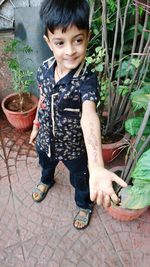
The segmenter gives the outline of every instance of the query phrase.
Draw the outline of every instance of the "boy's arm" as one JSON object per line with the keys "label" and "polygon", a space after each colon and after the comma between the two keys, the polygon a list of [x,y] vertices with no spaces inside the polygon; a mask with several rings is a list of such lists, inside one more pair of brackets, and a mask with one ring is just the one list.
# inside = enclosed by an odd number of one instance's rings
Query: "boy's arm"
{"label": "boy's arm", "polygon": [[36,113],[35,120],[33,122],[33,126],[32,131],[30,135],[29,142],[29,144],[35,145],[35,140],[39,130],[38,114],[38,112],[40,105],[40,98],[39,100]]}
{"label": "boy's arm", "polygon": [[104,164],[102,155],[101,138],[100,122],[96,112],[96,106],[94,102],[86,100],[88,101],[83,102],[82,108],[82,112],[81,125],[84,137],[88,158],[88,162],[90,178],[90,196],[91,200],[96,202],[98,205],[102,205],[106,207],[110,206],[110,200],[116,203],[120,202],[112,187],[112,182],[114,181],[123,187],[125,187],[126,183],[114,173],[104,168]]}

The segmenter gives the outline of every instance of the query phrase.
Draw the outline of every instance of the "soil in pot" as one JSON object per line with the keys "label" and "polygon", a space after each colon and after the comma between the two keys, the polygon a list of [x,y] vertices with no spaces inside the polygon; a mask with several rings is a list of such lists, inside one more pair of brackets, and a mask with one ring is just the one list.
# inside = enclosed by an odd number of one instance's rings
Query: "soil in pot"
{"label": "soil in pot", "polygon": [[[18,94],[14,93],[5,97],[2,102],[2,108],[10,124],[18,130],[23,131],[25,131],[31,129],[33,124],[33,120],[35,119],[36,111],[38,103],[38,98],[35,96],[31,94],[24,94],[23,111],[22,111],[19,106],[19,109],[17,103],[21,102],[19,100]],[[13,109],[13,111],[9,109],[9,108]],[[20,112],[17,110],[21,110]]]}
{"label": "soil in pot", "polygon": [[[32,109],[32,108],[35,104],[31,97],[31,95],[26,93],[27,94],[23,93],[21,99],[19,95],[15,95],[8,99],[7,100],[5,103],[5,108],[11,111],[16,112],[25,112],[31,109]],[[21,102],[22,100],[22,104],[21,106]]]}

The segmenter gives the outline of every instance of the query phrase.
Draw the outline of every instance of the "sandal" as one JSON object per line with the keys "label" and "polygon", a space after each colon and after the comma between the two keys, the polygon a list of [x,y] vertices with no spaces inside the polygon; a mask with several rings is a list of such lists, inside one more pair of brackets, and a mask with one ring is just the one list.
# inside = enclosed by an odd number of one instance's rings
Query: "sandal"
{"label": "sandal", "polygon": [[[54,184],[45,184],[41,182],[40,182],[34,190],[33,189],[32,195],[32,199],[36,202],[41,202],[46,196],[49,190],[53,185]],[[43,190],[40,189],[39,186],[42,186],[43,188]],[[37,196],[36,198],[34,195],[35,193]]]}
{"label": "sandal", "polygon": [[[92,210],[90,209],[85,209],[79,208],[79,210],[73,221],[73,226],[78,230],[82,230],[86,228],[89,224],[91,218],[92,212]],[[78,221],[84,224],[83,227],[79,227],[75,225],[76,221]],[[86,214],[82,216],[81,217],[80,212],[84,212]]]}

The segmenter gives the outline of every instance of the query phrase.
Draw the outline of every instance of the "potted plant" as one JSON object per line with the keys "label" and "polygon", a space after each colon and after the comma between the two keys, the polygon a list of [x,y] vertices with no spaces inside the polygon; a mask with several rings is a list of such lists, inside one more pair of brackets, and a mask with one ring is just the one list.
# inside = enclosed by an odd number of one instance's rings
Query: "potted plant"
{"label": "potted plant", "polygon": [[[113,160],[128,143],[126,136],[124,139],[125,130],[124,125],[130,110],[130,96],[133,91],[139,90],[143,82],[146,80],[149,66],[149,46],[150,42],[149,33],[148,14],[145,9],[139,8],[133,5],[133,1],[106,1],[101,1],[100,5],[98,0],[96,0],[91,3],[93,17],[91,27],[92,25],[92,32],[88,55],[88,64],[96,63],[96,64],[92,71],[97,71],[98,75],[99,83],[101,89],[100,94],[98,109],[102,126],[103,148],[106,146],[110,147],[112,142],[115,149],[110,149],[111,153],[107,159],[104,158],[105,163]],[[102,60],[100,58],[99,65],[98,63],[100,47],[104,54]],[[121,144],[121,148],[118,148],[118,140],[123,138]],[[96,57],[95,62],[91,60]],[[103,116],[103,114],[107,114],[107,116]]]}
{"label": "potted plant", "polygon": [[120,190],[119,194],[121,199],[120,205],[118,206],[112,203],[111,207],[107,209],[113,218],[120,220],[131,220],[135,219],[141,215],[147,208],[150,204],[150,166],[149,162],[150,156],[150,110],[150,92],[149,87],[144,86],[139,92],[132,93],[132,103],[136,112],[136,116],[128,119],[126,122],[126,130],[130,133],[131,137],[136,137],[132,143],[132,148],[127,156],[127,160],[126,165],[122,172],[121,177],[127,182],[128,186],[126,189],[115,189],[118,191]]}
{"label": "potted plant", "polygon": [[[26,56],[33,51],[30,46],[22,43],[20,39],[13,39],[6,43],[4,50],[5,54],[10,56],[6,62],[11,72],[13,81],[13,89],[15,93],[10,94],[3,99],[2,104],[2,108],[8,120],[12,126],[19,130],[27,130],[31,128],[34,120],[38,101],[37,97],[30,93],[30,86],[34,83],[33,76],[33,71],[27,65],[27,68],[21,66],[28,64],[26,63],[31,60]],[[20,53],[25,57],[22,63],[20,59],[21,55],[19,58]]]}
{"label": "potted plant", "polygon": [[98,80],[100,88],[98,105],[97,106],[98,114],[101,122],[102,134],[102,151],[104,162],[107,163],[111,161],[117,157],[128,144],[128,135],[126,134],[119,133],[119,137],[115,138],[115,134],[110,137],[110,133],[108,135],[104,133],[108,117],[108,111],[104,110],[106,102],[108,98],[108,94],[109,80],[103,72],[104,68],[104,63],[105,51],[106,50],[101,47],[97,46],[95,49],[94,53],[90,56],[86,56],[86,61],[87,65],[91,65],[92,67],[92,71],[98,73]]}

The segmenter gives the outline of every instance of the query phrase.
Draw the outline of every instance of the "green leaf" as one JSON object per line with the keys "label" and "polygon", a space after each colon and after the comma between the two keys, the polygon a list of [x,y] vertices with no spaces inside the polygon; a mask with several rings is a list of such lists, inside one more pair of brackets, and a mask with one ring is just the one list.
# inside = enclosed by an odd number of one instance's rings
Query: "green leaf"
{"label": "green leaf", "polygon": [[147,109],[148,101],[150,101],[150,93],[148,94],[138,94],[133,96],[132,99],[132,103],[134,111],[139,110],[142,108],[145,110]]}
{"label": "green leaf", "polygon": [[91,57],[86,57],[86,62],[89,64],[93,63],[93,58]]}
{"label": "green leaf", "polygon": [[139,90],[135,90],[137,91],[132,92],[131,96],[131,100],[135,97],[139,95],[149,94],[150,92],[150,81],[149,83],[145,83],[145,85]]}
{"label": "green leaf", "polygon": [[29,45],[26,45],[22,48],[22,52],[29,53],[33,52],[33,50]]}
{"label": "green leaf", "polygon": [[98,35],[99,34],[99,30],[95,28],[94,30],[93,30],[95,35]]}
{"label": "green leaf", "polygon": [[121,201],[121,205],[123,208],[134,209],[140,209],[146,207],[150,205],[150,183],[148,184],[140,184],[138,187],[137,185],[125,188],[124,187],[124,191],[126,191],[126,195],[125,199]]}
{"label": "green leaf", "polygon": [[135,68],[138,68],[140,64],[140,59],[136,59],[138,58],[134,59],[134,57],[131,61],[131,63],[134,67],[135,65]]}
{"label": "green leaf", "polygon": [[133,186],[128,186],[128,187],[121,190],[123,192],[121,192],[123,197],[121,203],[122,207],[130,209],[140,209],[145,207],[150,206],[150,149],[149,149],[145,152],[144,152],[138,161],[131,175],[132,179]]}
{"label": "green leaf", "polygon": [[130,26],[130,28],[126,29],[124,37],[125,41],[125,43],[126,43],[131,40],[133,40],[134,34],[134,30],[135,26]]}
{"label": "green leaf", "polygon": [[101,48],[103,47],[99,46],[95,48],[95,52],[97,53],[103,49]]}
{"label": "green leaf", "polygon": [[126,95],[129,91],[129,90],[128,86],[122,85],[121,84],[118,88],[119,94],[123,96]]}
{"label": "green leaf", "polygon": [[[120,72],[120,77],[125,77],[126,76],[126,72],[128,67],[128,61],[123,61],[122,64]],[[118,77],[119,73],[119,72],[118,68],[116,72],[116,77]]]}
{"label": "green leaf", "polygon": [[132,81],[130,80],[132,79],[127,79],[125,80],[124,81],[124,85],[130,85]]}
{"label": "green leaf", "polygon": [[[135,118],[130,118],[125,121],[125,130],[129,133],[130,133],[131,136],[136,136],[138,132],[140,127],[143,120],[143,117],[133,117]],[[142,134],[146,135],[149,135],[150,133],[150,120],[149,120],[146,127],[145,128],[144,133]]]}
{"label": "green leaf", "polygon": [[95,68],[96,71],[101,72],[103,71],[103,64],[98,64]]}
{"label": "green leaf", "polygon": [[141,157],[139,159],[136,165],[134,170],[131,175],[134,180],[135,183],[135,180],[145,180],[149,182],[150,185],[150,149],[147,150],[147,151],[143,153]]}
{"label": "green leaf", "polygon": [[[149,35],[149,31],[145,31],[144,34],[144,40],[148,41]],[[143,27],[140,23],[138,26],[138,31],[139,29],[140,34],[143,34]],[[150,30],[149,24],[150,24],[149,20],[147,26],[147,30]]]}

